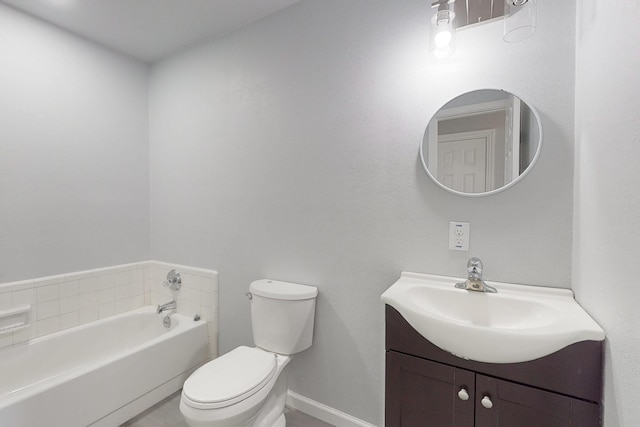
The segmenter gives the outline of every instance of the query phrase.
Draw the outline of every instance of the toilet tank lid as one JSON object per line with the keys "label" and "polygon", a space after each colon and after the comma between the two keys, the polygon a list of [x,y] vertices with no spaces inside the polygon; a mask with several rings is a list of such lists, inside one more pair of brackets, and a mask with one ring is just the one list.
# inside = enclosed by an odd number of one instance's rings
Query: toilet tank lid
{"label": "toilet tank lid", "polygon": [[318,289],[313,286],[299,284],[266,279],[260,279],[251,283],[250,287],[250,291],[252,294],[268,298],[284,300],[302,300],[315,298],[318,294]]}

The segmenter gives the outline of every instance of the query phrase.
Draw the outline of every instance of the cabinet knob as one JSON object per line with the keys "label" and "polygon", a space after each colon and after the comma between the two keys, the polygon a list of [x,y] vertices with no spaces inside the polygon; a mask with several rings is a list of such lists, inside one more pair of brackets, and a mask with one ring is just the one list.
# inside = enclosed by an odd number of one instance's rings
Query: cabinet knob
{"label": "cabinet knob", "polygon": [[490,409],[493,407],[493,403],[490,398],[490,397],[485,395],[482,399],[481,402],[482,406],[485,408]]}
{"label": "cabinet knob", "polygon": [[467,401],[469,398],[470,397],[466,389],[464,387],[460,389],[457,394],[460,400],[465,401]]}

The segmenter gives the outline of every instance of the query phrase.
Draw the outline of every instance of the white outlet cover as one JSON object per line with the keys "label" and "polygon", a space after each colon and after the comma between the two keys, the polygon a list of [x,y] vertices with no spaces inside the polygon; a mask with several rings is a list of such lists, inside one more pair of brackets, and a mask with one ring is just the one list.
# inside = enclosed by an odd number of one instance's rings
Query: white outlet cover
{"label": "white outlet cover", "polygon": [[469,251],[470,229],[470,223],[462,222],[450,222],[449,239],[449,249],[456,251]]}

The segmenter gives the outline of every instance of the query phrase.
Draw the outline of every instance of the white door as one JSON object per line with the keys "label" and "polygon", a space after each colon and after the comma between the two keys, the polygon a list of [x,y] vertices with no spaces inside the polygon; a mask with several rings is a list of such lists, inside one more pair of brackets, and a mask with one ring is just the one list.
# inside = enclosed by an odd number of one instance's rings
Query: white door
{"label": "white door", "polygon": [[507,184],[516,179],[520,173],[520,112],[521,108],[519,99],[512,96],[509,104],[505,112],[505,162],[504,183]]}
{"label": "white door", "polygon": [[488,164],[488,153],[491,149],[492,142],[490,132],[485,135],[478,136],[478,132],[445,135],[440,135],[438,139],[437,180],[448,188],[467,193],[478,193],[488,191],[492,189],[491,181],[493,176],[492,165]]}

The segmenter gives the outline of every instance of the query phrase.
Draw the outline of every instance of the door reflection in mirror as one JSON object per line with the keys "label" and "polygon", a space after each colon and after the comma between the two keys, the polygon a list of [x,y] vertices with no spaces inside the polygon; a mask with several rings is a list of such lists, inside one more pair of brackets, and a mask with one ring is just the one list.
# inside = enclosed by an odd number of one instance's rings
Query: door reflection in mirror
{"label": "door reflection in mirror", "polygon": [[458,96],[446,104],[437,112],[428,125],[420,151],[423,164],[426,172],[440,187],[457,194],[475,196],[491,194],[511,186],[521,178],[533,165],[539,154],[541,143],[541,128],[537,113],[528,105],[519,98],[503,90],[478,90]]}

